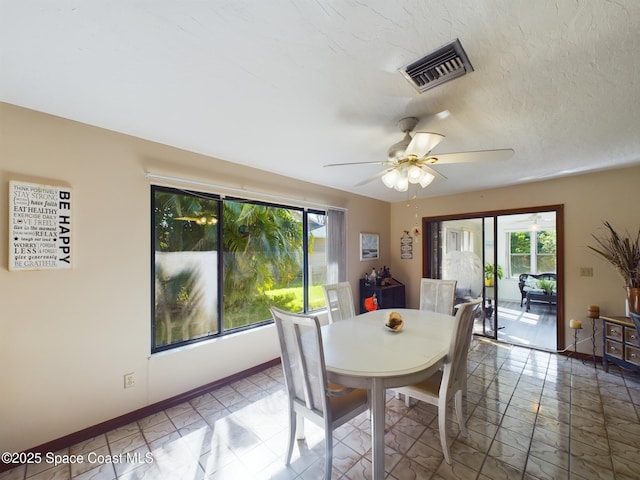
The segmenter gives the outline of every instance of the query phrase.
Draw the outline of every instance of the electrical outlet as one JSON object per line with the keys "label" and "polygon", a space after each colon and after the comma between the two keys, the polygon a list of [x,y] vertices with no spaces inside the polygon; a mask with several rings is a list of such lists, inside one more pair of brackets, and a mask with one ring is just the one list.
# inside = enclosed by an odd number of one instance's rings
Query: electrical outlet
{"label": "electrical outlet", "polygon": [[593,268],[591,267],[581,267],[580,270],[580,276],[585,277],[593,277]]}
{"label": "electrical outlet", "polygon": [[134,374],[133,372],[124,375],[124,388],[130,388],[134,386],[135,382]]}

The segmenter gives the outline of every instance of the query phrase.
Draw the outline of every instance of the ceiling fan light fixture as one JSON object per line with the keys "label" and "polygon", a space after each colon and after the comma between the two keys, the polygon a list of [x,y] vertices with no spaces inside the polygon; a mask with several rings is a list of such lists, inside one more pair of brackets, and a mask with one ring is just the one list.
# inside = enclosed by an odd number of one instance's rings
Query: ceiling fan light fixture
{"label": "ceiling fan light fixture", "polygon": [[410,164],[404,162],[396,167],[388,170],[382,175],[381,180],[386,187],[395,189],[396,191],[403,192],[407,191],[410,184],[418,184],[423,188],[429,185],[435,178],[433,174],[423,169],[420,165]]}
{"label": "ceiling fan light fixture", "polygon": [[408,190],[409,184],[408,177],[404,175],[400,175],[396,181],[395,186],[394,185],[395,190],[402,192],[404,192]]}
{"label": "ceiling fan light fixture", "polygon": [[408,181],[413,184],[418,183],[421,181],[424,175],[424,171],[417,165],[413,164],[408,167],[407,171]]}
{"label": "ceiling fan light fixture", "polygon": [[389,170],[380,178],[386,187],[391,188],[395,188],[395,185],[397,180],[399,176],[398,169],[394,168]]}
{"label": "ceiling fan light fixture", "polygon": [[419,182],[420,186],[423,188],[427,187],[435,178],[435,176],[429,172],[423,171],[423,175],[420,181]]}

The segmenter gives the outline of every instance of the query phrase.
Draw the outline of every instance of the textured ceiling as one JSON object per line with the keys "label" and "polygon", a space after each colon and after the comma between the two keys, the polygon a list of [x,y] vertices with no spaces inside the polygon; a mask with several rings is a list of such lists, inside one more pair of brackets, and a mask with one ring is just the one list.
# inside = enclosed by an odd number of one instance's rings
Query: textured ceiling
{"label": "textured ceiling", "polygon": [[[0,0],[0,100],[5,102],[300,179],[390,201],[488,188],[640,163],[640,3],[636,0],[603,1],[491,0],[384,0],[356,1],[306,0],[274,1],[246,0],[174,1]],[[400,118],[411,115],[425,119],[417,126],[447,136],[434,153],[513,147],[515,154],[508,161],[479,164],[442,165],[436,168],[449,179],[403,194],[385,188],[379,180],[355,188],[355,184],[383,169],[377,165],[324,168],[327,163],[386,160],[387,147],[403,138],[395,124]],[[476,71],[419,95],[397,69],[458,37]],[[447,118],[434,118],[432,114],[448,110]]]}

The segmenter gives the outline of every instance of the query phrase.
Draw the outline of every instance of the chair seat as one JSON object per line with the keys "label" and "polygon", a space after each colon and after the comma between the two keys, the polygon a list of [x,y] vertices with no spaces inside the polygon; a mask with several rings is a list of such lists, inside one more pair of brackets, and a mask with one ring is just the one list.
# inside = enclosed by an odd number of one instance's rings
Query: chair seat
{"label": "chair seat", "polygon": [[420,394],[430,396],[435,399],[438,398],[443,376],[442,369],[437,372],[427,379],[421,382],[404,387],[402,387],[402,392],[414,398],[420,399]]}
{"label": "chair seat", "polygon": [[368,391],[364,389],[353,389],[348,393],[336,396],[329,396],[329,406],[332,412],[332,418],[336,420],[351,412],[361,406],[368,406]]}

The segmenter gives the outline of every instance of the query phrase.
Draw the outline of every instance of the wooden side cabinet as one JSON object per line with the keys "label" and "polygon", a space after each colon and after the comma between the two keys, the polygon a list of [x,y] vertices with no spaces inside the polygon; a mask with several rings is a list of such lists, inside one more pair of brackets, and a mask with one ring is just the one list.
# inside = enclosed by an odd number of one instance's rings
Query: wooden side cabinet
{"label": "wooden side cabinet", "polygon": [[608,371],[608,364],[611,363],[636,371],[640,371],[640,339],[636,327],[631,321],[629,317],[621,316],[614,316],[610,317],[602,316],[603,324],[603,364],[605,371]]}
{"label": "wooden side cabinet", "polygon": [[405,285],[393,278],[390,285],[381,286],[375,285],[366,285],[364,279],[360,279],[359,312],[364,313],[367,311],[364,304],[366,298],[371,297],[374,293],[377,297],[379,309],[398,308],[406,308],[405,289]]}

